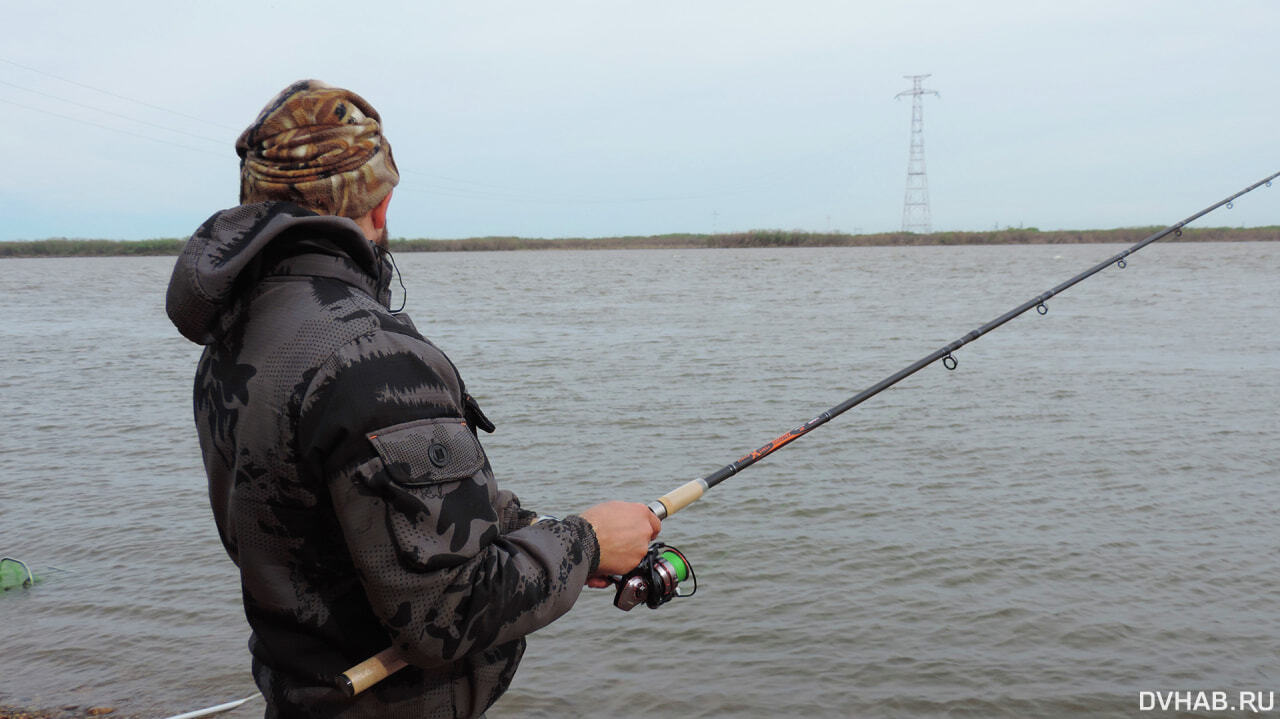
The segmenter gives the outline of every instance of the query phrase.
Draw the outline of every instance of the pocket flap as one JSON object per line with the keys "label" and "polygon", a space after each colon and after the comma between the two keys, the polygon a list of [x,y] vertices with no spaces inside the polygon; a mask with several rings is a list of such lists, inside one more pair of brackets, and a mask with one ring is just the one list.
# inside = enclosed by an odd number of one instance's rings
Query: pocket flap
{"label": "pocket flap", "polygon": [[391,426],[369,434],[368,438],[382,459],[392,479],[399,484],[407,486],[422,486],[469,478],[482,468],[484,461],[483,450],[463,420],[455,418],[417,420]]}

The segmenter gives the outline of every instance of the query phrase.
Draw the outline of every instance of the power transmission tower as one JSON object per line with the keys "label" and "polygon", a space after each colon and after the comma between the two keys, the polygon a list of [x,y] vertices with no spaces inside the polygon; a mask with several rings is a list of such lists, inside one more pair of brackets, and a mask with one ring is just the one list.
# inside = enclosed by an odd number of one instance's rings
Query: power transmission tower
{"label": "power transmission tower", "polygon": [[905,232],[931,233],[931,223],[923,137],[923,96],[929,94],[941,97],[937,91],[922,89],[922,81],[930,74],[903,76],[913,81],[913,89],[896,94],[895,99],[910,95],[913,99],[910,145],[903,212],[902,229]]}

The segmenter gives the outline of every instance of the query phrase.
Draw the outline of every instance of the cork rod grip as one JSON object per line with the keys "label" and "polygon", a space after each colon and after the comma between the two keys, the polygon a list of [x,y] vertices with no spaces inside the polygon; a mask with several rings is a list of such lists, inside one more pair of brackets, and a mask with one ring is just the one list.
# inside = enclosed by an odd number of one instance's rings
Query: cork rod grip
{"label": "cork rod grip", "polygon": [[687,483],[662,496],[657,500],[667,509],[667,516],[672,515],[700,498],[706,490],[706,485],[703,480],[699,479]]}
{"label": "cork rod grip", "polygon": [[342,674],[338,676],[335,682],[340,690],[348,697],[354,697],[370,687],[403,668],[407,665],[398,652],[394,647],[389,647],[370,658],[352,667]]}

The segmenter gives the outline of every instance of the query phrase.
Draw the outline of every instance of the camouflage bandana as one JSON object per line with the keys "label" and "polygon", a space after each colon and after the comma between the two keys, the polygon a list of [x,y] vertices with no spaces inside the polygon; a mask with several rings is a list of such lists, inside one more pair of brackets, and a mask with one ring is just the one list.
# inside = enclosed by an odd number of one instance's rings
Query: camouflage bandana
{"label": "camouflage bandana", "polygon": [[277,200],[292,202],[323,214],[359,218],[377,205],[400,180],[389,143],[381,133],[380,116],[370,104],[355,93],[314,80],[303,80],[290,85],[266,105],[253,124],[238,137],[235,148],[241,159],[240,204]]}

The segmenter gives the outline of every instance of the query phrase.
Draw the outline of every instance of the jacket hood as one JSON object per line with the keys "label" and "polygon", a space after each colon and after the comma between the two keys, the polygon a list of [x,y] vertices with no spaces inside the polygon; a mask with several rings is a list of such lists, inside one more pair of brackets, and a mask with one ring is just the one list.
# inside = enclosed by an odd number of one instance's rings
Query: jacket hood
{"label": "jacket hood", "polygon": [[385,290],[391,275],[384,271],[385,254],[366,238],[358,225],[348,218],[318,214],[292,203],[269,202],[239,206],[214,213],[189,239],[175,266],[166,295],[166,312],[183,337],[205,346],[216,341],[225,314],[230,310],[240,294],[271,268],[272,260],[312,251],[334,258],[320,274],[336,277],[363,287],[385,304]]}

